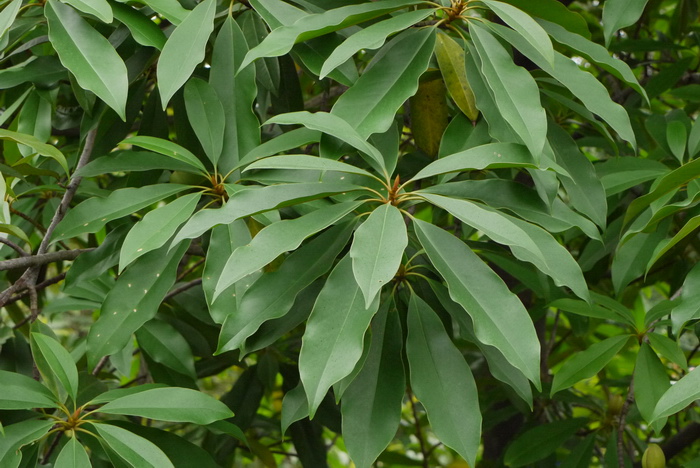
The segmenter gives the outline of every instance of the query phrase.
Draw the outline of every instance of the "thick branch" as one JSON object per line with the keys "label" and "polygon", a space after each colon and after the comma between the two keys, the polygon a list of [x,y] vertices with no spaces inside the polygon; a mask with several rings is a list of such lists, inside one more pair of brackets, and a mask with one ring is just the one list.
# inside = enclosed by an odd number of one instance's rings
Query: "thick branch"
{"label": "thick branch", "polygon": [[46,253],[42,255],[35,255],[0,261],[0,271],[19,269],[24,269],[32,267],[39,267],[51,263],[68,260],[73,260],[83,253],[94,250],[90,248],[88,249],[79,249]]}

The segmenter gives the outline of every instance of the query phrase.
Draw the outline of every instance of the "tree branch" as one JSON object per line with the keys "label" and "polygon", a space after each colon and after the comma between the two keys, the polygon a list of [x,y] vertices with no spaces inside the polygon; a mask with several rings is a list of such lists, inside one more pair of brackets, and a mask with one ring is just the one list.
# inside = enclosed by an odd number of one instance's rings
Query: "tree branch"
{"label": "tree branch", "polygon": [[93,250],[91,247],[87,249],[79,249],[53,252],[28,256],[24,256],[18,258],[0,261],[0,271],[41,267],[46,264],[68,260],[73,260],[83,253]]}

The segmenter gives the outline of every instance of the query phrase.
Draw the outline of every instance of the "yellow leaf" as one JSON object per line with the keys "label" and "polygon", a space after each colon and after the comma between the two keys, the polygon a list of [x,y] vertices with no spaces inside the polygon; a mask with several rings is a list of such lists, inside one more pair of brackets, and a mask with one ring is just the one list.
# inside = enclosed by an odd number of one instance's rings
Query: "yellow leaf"
{"label": "yellow leaf", "polygon": [[437,37],[435,52],[442,75],[448,91],[458,107],[470,120],[474,121],[478,118],[479,112],[476,107],[474,94],[469,84],[465,66],[465,51],[456,41],[444,33],[440,33]]}

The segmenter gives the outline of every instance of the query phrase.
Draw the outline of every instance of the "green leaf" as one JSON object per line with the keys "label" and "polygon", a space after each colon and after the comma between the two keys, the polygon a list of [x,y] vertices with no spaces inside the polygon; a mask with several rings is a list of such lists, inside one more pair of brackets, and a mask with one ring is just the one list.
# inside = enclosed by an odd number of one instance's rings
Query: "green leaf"
{"label": "green leaf", "polygon": [[261,43],[247,54],[241,67],[244,67],[255,60],[264,57],[272,57],[284,55],[289,52],[296,43],[306,41],[352,25],[372,19],[402,8],[421,2],[417,0],[384,0],[370,4],[352,5],[326,11],[324,13],[305,15],[291,25],[277,28],[264,39]]}
{"label": "green leaf", "polygon": [[656,333],[647,333],[647,337],[651,346],[658,353],[687,371],[688,369],[688,364],[683,351],[676,342],[663,335]]}
{"label": "green leaf", "polygon": [[423,20],[435,12],[435,9],[421,9],[400,14],[378,22],[365,28],[349,37],[339,46],[334,51],[324,62],[319,77],[321,79],[325,78],[330,72],[344,63],[361,50],[373,50],[381,48],[389,36],[398,32],[402,31]]}
{"label": "green leaf", "polygon": [[565,458],[559,466],[559,468],[587,468],[590,466],[592,454],[595,445],[596,437],[596,433],[590,434],[583,440],[576,445],[567,458]]}
{"label": "green leaf", "polygon": [[257,160],[293,149],[299,148],[309,144],[319,142],[321,138],[321,132],[302,127],[292,130],[290,130],[272,139],[261,144],[252,150],[242,158],[238,165],[242,167]]}
{"label": "green leaf", "polygon": [[0,380],[2,384],[3,391],[0,395],[0,409],[21,409],[44,408],[57,408],[54,396],[48,388],[31,378],[17,373],[0,370]]}
{"label": "green leaf", "polygon": [[179,161],[169,156],[151,152],[133,151],[116,151],[104,156],[98,158],[92,161],[75,172],[75,176],[85,177],[89,177],[116,172],[130,172],[147,171],[155,169],[190,172],[189,173],[201,174],[200,170],[195,168],[188,163]]}
{"label": "green leaf", "polygon": [[121,142],[123,144],[128,144],[146,149],[170,157],[179,161],[184,162],[197,169],[202,173],[206,175],[208,172],[200,160],[195,155],[185,148],[177,144],[167,140],[159,138],[147,136],[136,136],[128,138]]}
{"label": "green leaf", "polygon": [[653,258],[655,249],[664,238],[668,228],[669,220],[667,220],[653,232],[649,233],[639,233],[619,247],[614,255],[611,267],[611,274],[614,288],[617,294],[621,293],[624,288],[632,281],[640,277],[645,274],[645,270]]}
{"label": "green leaf", "polygon": [[[346,244],[352,232],[353,222],[332,227],[290,255],[278,270],[263,275],[246,291],[235,310],[229,310],[220,335],[218,353],[240,348],[245,340],[258,330],[264,322],[281,317],[288,313],[294,304],[298,294],[318,278],[330,270],[334,261]],[[275,295],[269,292],[275,290]]]}
{"label": "green leaf", "polygon": [[308,404],[305,391],[302,383],[300,382],[296,387],[286,393],[285,394],[282,405],[281,418],[281,430],[283,435],[286,434],[288,427],[295,422],[307,417],[309,415]]}
{"label": "green leaf", "polygon": [[80,86],[93,92],[116,112],[122,119],[126,121],[126,104],[128,92],[128,84],[127,69],[121,58],[106,38],[91,27],[72,7],[63,4],[56,0],[48,0],[44,12],[48,21],[50,42],[57,52],[62,64],[75,76]]}
{"label": "green leaf", "polygon": [[618,30],[634,24],[640,19],[648,0],[606,0],[603,7],[603,13],[602,17],[606,48],[609,46],[613,36]]}
{"label": "green leaf", "polygon": [[478,401],[477,388],[469,366],[460,352],[452,342],[439,318],[430,307],[418,296],[411,294],[408,316],[408,335],[406,339],[406,354],[410,369],[410,381],[412,391],[425,407],[432,430],[441,442],[453,449],[472,466],[475,464],[476,455],[479,445],[482,419]]}
{"label": "green leaf", "polygon": [[81,203],[67,213],[64,219],[58,224],[52,241],[57,241],[77,236],[81,234],[97,232],[108,222],[131,214],[158,201],[186,190],[190,186],[171,184],[160,184],[136,188],[128,188],[115,190],[106,198],[93,197]]}
{"label": "green leaf", "polygon": [[547,33],[536,21],[519,9],[509,4],[493,0],[482,0],[482,2],[501,18],[504,22],[518,33],[533,47],[538,50],[541,55],[546,58],[550,64],[554,65],[554,50],[550,39]]}
{"label": "green leaf", "polygon": [[22,4],[22,0],[13,0],[9,5],[5,6],[0,14],[0,39],[4,39],[4,35],[10,28],[14,22]]}
{"label": "green leaf", "polygon": [[223,419],[233,417],[233,413],[226,405],[205,393],[195,390],[185,388],[170,387],[152,389],[115,399],[100,408],[101,413],[137,416],[152,419],[175,422],[189,422],[204,425]]}
{"label": "green leaf", "polygon": [[570,387],[582,380],[593,376],[606,366],[611,359],[620,352],[625,345],[630,341],[631,335],[622,335],[609,338],[592,345],[585,350],[576,354],[564,362],[563,366],[555,373],[551,390],[551,395]]}
{"label": "green leaf", "polygon": [[357,82],[338,99],[331,110],[331,114],[339,117],[346,122],[364,139],[375,133],[385,132],[392,125],[397,110],[417,91],[420,77],[427,68],[434,49],[435,39],[435,28],[412,28],[398,35],[377,53]]}
{"label": "green leaf", "polygon": [[111,7],[107,0],[61,0],[62,2],[70,5],[81,12],[93,15],[105,23],[111,23],[113,20],[113,15]]}
{"label": "green leaf", "polygon": [[666,136],[669,147],[674,156],[682,163],[684,158],[688,138],[687,131],[685,124],[678,120],[674,120],[669,122],[666,129]]}
{"label": "green leaf", "polygon": [[583,426],[587,423],[587,420],[580,418],[573,418],[540,425],[527,431],[515,439],[508,447],[504,456],[504,463],[508,466],[514,468],[529,465],[542,459],[551,454],[560,447],[578,431]]}
{"label": "green leaf", "polygon": [[161,449],[151,442],[125,429],[113,425],[101,424],[92,424],[97,433],[114,452],[131,466],[142,468],[175,468],[170,460]]}
{"label": "green leaf", "polygon": [[693,124],[688,139],[688,152],[691,159],[695,157],[700,151],[700,124],[698,124],[696,120]]}
{"label": "green leaf", "polygon": [[91,468],[92,466],[88,455],[85,449],[75,436],[72,436],[61,450],[54,464],[54,468]]}
{"label": "green leaf", "polygon": [[174,25],[179,26],[190,12],[181,5],[178,0],[139,0],[140,2],[146,5],[164,17]]}
{"label": "green leaf", "polygon": [[163,110],[167,107],[168,103],[172,97],[188,79],[197,65],[204,60],[206,44],[213,29],[213,23],[216,10],[216,0],[204,0],[191,11],[169,37],[162,50],[158,63],[156,74]]}
{"label": "green leaf", "polygon": [[502,116],[530,151],[534,157],[538,160],[544,146],[547,130],[546,115],[541,105],[536,83],[530,74],[522,68],[515,65],[507,51],[489,31],[475,22],[470,22],[470,30],[474,45],[481,60],[481,72],[485,80],[492,91],[494,99]]}
{"label": "green leaf", "polygon": [[329,159],[305,155],[285,155],[281,156],[269,157],[257,161],[247,166],[243,172],[256,169],[280,169],[303,170],[326,171],[331,171],[356,174],[368,177],[375,178],[372,174],[358,167],[345,163]]}
{"label": "green leaf", "polygon": [[0,129],[0,140],[9,140],[19,144],[25,145],[30,147],[38,154],[53,159],[59,163],[67,175],[69,173],[65,156],[58,149],[51,145],[43,143],[35,137],[31,135],[28,135],[4,129]]}
{"label": "green leaf", "polygon": [[119,388],[113,389],[100,394],[88,402],[93,405],[108,403],[118,398],[120,398],[129,395],[142,392],[156,388],[166,388],[165,384],[159,384],[151,383],[149,384],[144,384],[131,387]]}
{"label": "green leaf", "polygon": [[586,21],[583,16],[576,12],[569,9],[563,4],[557,0],[539,0],[536,2],[529,0],[504,0],[509,4],[513,5],[531,15],[559,25],[571,32],[587,39],[592,38]]}
{"label": "green leaf", "polygon": [[257,97],[257,89],[255,79],[255,67],[242,68],[241,63],[248,50],[245,37],[237,23],[230,15],[225,20],[216,38],[212,57],[210,79],[209,83],[214,89],[223,107],[226,125],[224,131],[222,156],[219,165],[222,172],[232,170],[243,156],[251,151],[260,144],[260,123],[253,109],[254,103]]}
{"label": "green leaf", "polygon": [[135,260],[145,254],[161,247],[173,236],[176,231],[193,213],[201,197],[201,193],[193,193],[180,197],[164,206],[159,207],[145,215],[142,220],[136,223],[127,235],[120,251],[119,266],[120,273]]}
{"label": "green leaf", "polygon": [[697,367],[679,380],[673,385],[662,395],[657,404],[651,417],[651,421],[655,421],[670,416],[681,411],[694,401],[700,399],[700,367]]}
{"label": "green leaf", "polygon": [[408,239],[405,222],[399,209],[392,205],[387,203],[372,211],[362,225],[356,230],[352,246],[349,253],[352,263],[353,273],[365,299],[365,307],[369,308],[383,286],[390,283],[399,269],[403,253],[408,243]]}
{"label": "green leaf", "polygon": [[352,372],[362,353],[365,332],[372,318],[379,308],[379,300],[375,299],[369,308],[365,307],[362,293],[353,276],[351,259],[347,255],[338,264],[332,272],[317,299],[306,326],[299,358],[299,371],[308,399],[309,413],[312,418],[330,387]]}
{"label": "green leaf", "polygon": [[537,226],[481,205],[465,200],[458,200],[428,193],[421,191],[420,196],[430,202],[445,209],[464,222],[485,234],[494,241],[503,244],[508,245],[515,256],[520,259],[531,263],[544,273],[552,278],[556,284],[569,287],[578,296],[585,300],[589,299],[588,289],[580,268],[568,251],[551,236],[548,232]]}
{"label": "green leaf", "polygon": [[216,165],[222,151],[225,126],[225,120],[224,109],[213,87],[205,81],[197,78],[192,78],[186,84],[184,90],[184,97],[188,118],[204,150],[212,164]]}
{"label": "green leaf", "polygon": [[678,335],[679,331],[684,327],[687,322],[695,319],[700,318],[700,263],[697,263],[686,276],[681,290],[680,303],[671,311],[672,329],[674,335]]}
{"label": "green leaf", "polygon": [[113,14],[115,18],[129,29],[134,40],[141,45],[153,47],[162,50],[166,42],[166,36],[158,26],[146,16],[135,9],[123,4],[115,2],[111,4]]}
{"label": "green leaf", "polygon": [[[30,419],[5,426],[4,431],[0,431],[0,461],[4,464],[11,460],[15,460],[12,457],[16,455],[20,448],[41,438],[49,431],[54,424],[54,420],[34,419]],[[19,466],[19,460],[14,466],[11,461],[6,466],[10,467]],[[21,460],[21,453],[19,457]]]}
{"label": "green leaf", "polygon": [[190,346],[180,332],[167,322],[155,319],[145,323],[136,333],[136,336],[140,347],[152,360],[191,378],[196,379],[196,374],[194,360]]}
{"label": "green leaf", "polygon": [[160,304],[175,281],[178,265],[188,247],[189,242],[184,242],[168,251],[166,247],[150,252],[137,260],[119,277],[116,283],[103,302],[100,316],[90,329],[87,344],[88,356],[91,362],[96,362],[99,358],[113,354],[121,350],[131,339],[131,335],[145,323],[154,317]]}
{"label": "green leaf", "polygon": [[32,333],[31,337],[36,346],[38,351],[46,362],[51,370],[75,403],[78,390],[78,372],[75,364],[69,352],[58,342],[54,339],[46,335],[39,333]]}
{"label": "green leaf", "polygon": [[467,77],[465,61],[465,50],[456,41],[446,34],[442,33],[438,33],[435,48],[435,53],[444,82],[448,91],[458,107],[470,120],[475,121],[478,117],[479,111],[476,106],[475,98]]}
{"label": "green leaf", "polygon": [[635,157],[619,157],[610,159],[594,166],[597,174],[606,191],[607,196],[613,195],[650,180],[659,178],[670,171],[665,165],[657,161],[648,159],[643,159]]}
{"label": "green leaf", "polygon": [[671,386],[666,369],[652,349],[647,343],[642,343],[636,361],[634,372],[634,378],[635,384],[634,393],[635,401],[641,415],[647,422],[651,422],[654,410],[660,398]]}
{"label": "green leaf", "polygon": [[228,259],[216,287],[214,298],[235,282],[268,264],[281,254],[295,249],[308,237],[337,222],[358,207],[363,202],[348,202],[329,205],[295,219],[276,222],[260,231],[248,245],[237,248]]}
{"label": "green leaf", "polygon": [[317,130],[337,138],[352,146],[370,158],[369,162],[375,170],[381,173],[385,172],[384,161],[381,154],[375,147],[371,145],[347,122],[342,118],[330,113],[320,112],[312,114],[305,111],[299,112],[289,113],[276,116],[268,120],[266,124],[275,123],[281,125],[302,125],[307,128],[313,130]]}
{"label": "green leaf", "polygon": [[465,309],[474,322],[474,332],[478,340],[484,344],[497,348],[513,366],[517,368],[539,388],[540,383],[539,372],[540,346],[531,320],[520,300],[510,292],[504,282],[460,240],[437,226],[414,219],[414,225],[421,244],[426,251],[432,263],[447,283],[451,298]]}

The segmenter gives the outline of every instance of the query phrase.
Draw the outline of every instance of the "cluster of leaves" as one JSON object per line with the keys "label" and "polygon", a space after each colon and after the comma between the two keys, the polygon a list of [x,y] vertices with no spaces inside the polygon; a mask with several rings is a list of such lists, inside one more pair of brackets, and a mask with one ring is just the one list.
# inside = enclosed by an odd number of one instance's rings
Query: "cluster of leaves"
{"label": "cluster of leaves", "polygon": [[2,164],[0,336],[0,465],[5,466],[229,466],[294,464],[309,466],[376,466],[633,466],[650,442],[660,442],[670,462],[693,468],[692,446],[700,436],[700,415],[692,403],[700,397],[700,371],[696,370],[700,311],[700,245],[695,231],[700,224],[700,124],[694,123],[700,101],[698,1],[688,0],[608,0],[604,3],[548,0],[240,0],[92,0],[0,1]]}

